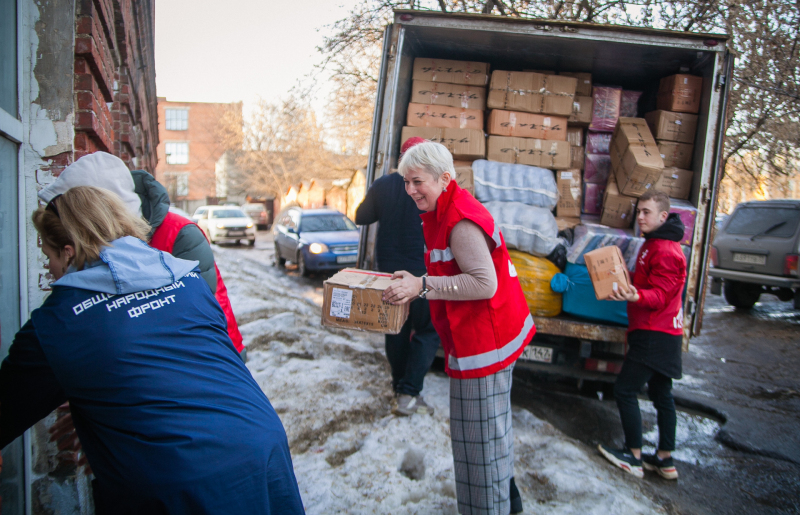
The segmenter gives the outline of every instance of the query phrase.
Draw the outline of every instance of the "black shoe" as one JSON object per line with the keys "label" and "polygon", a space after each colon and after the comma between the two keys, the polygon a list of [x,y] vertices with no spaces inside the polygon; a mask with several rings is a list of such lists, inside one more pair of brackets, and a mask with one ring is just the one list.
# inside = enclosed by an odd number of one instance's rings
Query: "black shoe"
{"label": "black shoe", "polygon": [[511,504],[510,512],[512,515],[522,513],[523,511],[521,496],[516,486],[514,477],[512,477],[510,481],[510,506]]}
{"label": "black shoe", "polygon": [[653,455],[642,455],[643,468],[650,471],[656,471],[661,476],[666,479],[674,480],[678,478],[678,474],[672,458],[670,457],[662,460],[655,454]]}
{"label": "black shoe", "polygon": [[641,459],[636,459],[630,451],[626,450],[612,450],[602,445],[598,445],[598,449],[603,456],[609,461],[616,466],[640,479],[644,477]]}

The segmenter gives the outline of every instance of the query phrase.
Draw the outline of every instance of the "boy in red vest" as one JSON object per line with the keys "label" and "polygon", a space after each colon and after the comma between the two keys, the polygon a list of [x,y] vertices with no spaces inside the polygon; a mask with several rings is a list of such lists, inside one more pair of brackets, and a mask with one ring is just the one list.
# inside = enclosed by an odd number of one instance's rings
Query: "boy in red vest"
{"label": "boy in red vest", "polygon": [[[636,477],[643,478],[643,468],[655,471],[666,479],[677,479],[678,474],[670,453],[675,449],[676,415],[672,390],[672,379],[680,379],[683,330],[682,294],[686,278],[686,261],[679,243],[684,235],[684,226],[677,214],[669,214],[670,204],[668,196],[661,192],[649,191],[640,198],[637,208],[637,221],[646,240],[640,251],[630,290],[621,289],[610,295],[609,300],[627,301],[629,324],[627,337],[628,351],[614,389],[625,436],[625,449],[615,450],[599,444],[598,449],[610,462]],[[648,384],[648,395],[656,408],[659,433],[659,443],[656,454],[642,456],[642,425],[637,396],[644,384]]]}

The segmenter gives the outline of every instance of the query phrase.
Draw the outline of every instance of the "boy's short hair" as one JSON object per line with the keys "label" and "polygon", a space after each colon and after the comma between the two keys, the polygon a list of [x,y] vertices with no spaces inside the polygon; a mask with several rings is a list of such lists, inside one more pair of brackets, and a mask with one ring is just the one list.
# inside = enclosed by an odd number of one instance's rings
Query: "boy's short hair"
{"label": "boy's short hair", "polygon": [[649,190],[642,195],[639,199],[640,203],[642,201],[653,200],[659,208],[659,212],[665,212],[669,213],[671,205],[670,200],[667,194],[663,192],[654,190]]}

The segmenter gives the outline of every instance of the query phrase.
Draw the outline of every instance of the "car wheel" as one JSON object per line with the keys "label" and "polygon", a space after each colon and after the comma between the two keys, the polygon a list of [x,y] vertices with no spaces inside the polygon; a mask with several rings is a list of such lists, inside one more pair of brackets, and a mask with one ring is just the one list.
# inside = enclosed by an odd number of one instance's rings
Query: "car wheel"
{"label": "car wheel", "polygon": [[255,238],[251,239],[253,240],[248,240],[248,246],[253,247],[255,246]]}
{"label": "car wheel", "polygon": [[761,285],[726,280],[724,283],[724,295],[727,302],[734,307],[744,309],[749,309],[753,307],[755,303],[759,300],[762,289]]}
{"label": "car wheel", "polygon": [[798,288],[794,293],[794,309],[799,310],[800,310],[800,288]]}
{"label": "car wheel", "polygon": [[282,258],[277,244],[275,244],[274,255],[274,260],[275,264],[279,267],[284,267],[286,262],[286,259]]}
{"label": "car wheel", "polygon": [[308,270],[306,266],[306,262],[304,256],[302,252],[301,251],[298,255],[297,262],[298,272],[300,276],[307,276],[308,274]]}

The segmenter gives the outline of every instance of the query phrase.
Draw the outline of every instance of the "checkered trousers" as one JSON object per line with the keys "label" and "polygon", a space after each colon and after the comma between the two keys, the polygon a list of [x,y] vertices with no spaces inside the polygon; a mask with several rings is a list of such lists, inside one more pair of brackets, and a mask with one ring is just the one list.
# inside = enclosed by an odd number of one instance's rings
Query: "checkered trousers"
{"label": "checkered trousers", "polygon": [[460,379],[450,378],[450,427],[455,469],[458,509],[461,515],[507,515],[510,511],[510,479],[513,474],[513,450],[512,417],[510,398],[513,363],[507,368],[486,377],[473,379]]}

